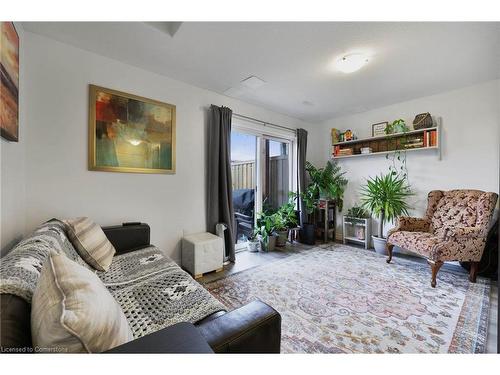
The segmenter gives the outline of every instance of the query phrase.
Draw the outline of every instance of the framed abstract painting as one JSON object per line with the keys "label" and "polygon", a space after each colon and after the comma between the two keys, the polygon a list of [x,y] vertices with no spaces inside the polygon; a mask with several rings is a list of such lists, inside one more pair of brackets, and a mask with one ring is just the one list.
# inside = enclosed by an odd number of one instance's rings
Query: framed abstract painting
{"label": "framed abstract painting", "polygon": [[1,35],[0,44],[0,101],[0,122],[1,136],[8,141],[19,142],[19,45],[19,38],[13,22],[0,22]]}
{"label": "framed abstract painting", "polygon": [[89,170],[115,172],[148,173],[175,173],[175,140],[176,106],[154,100],[101,87],[90,85],[89,114]]}

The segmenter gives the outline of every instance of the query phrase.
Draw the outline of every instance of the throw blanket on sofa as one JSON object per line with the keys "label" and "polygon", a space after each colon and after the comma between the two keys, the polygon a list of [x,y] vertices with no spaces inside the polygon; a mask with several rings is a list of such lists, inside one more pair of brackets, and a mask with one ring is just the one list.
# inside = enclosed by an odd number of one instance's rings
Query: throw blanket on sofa
{"label": "throw blanket on sofa", "polygon": [[196,322],[215,312],[225,310],[224,306],[174,262],[154,246],[121,255],[115,256],[109,270],[105,272],[99,272],[90,267],[78,254],[66,235],[64,224],[57,220],[51,220],[38,228],[18,244],[5,256],[0,261],[0,293],[13,294],[22,298],[31,304],[32,296],[38,281],[42,267],[51,249],[64,253],[68,258],[93,271],[99,276],[122,308],[129,323],[135,338],[140,337],[179,322]]}
{"label": "throw blanket on sofa", "polygon": [[189,322],[194,323],[213,313],[224,310],[224,306],[173,261],[154,246],[121,255],[115,256],[109,270],[105,272],[96,272],[121,307],[128,321],[135,338],[143,336],[179,322]]}
{"label": "throw blanket on sofa", "polygon": [[31,303],[32,296],[39,278],[41,269],[51,249],[62,252],[70,259],[85,267],[90,268],[84,260],[78,254],[66,236],[64,223],[54,219],[43,224],[32,233],[15,246],[11,251],[0,260],[0,293],[6,293],[18,296]]}

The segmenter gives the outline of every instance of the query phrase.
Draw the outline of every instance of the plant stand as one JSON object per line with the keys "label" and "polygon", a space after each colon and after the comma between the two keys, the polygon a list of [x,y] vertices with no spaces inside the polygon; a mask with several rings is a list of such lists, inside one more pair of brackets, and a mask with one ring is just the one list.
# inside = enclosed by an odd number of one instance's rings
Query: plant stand
{"label": "plant stand", "polygon": [[[356,218],[347,216],[343,216],[343,243],[352,242],[364,245],[365,249],[370,249],[371,227],[371,220],[368,218]],[[364,238],[360,238],[356,235],[356,231],[364,231]]]}
{"label": "plant stand", "polygon": [[335,232],[336,210],[336,204],[334,200],[324,199],[320,198],[318,204],[315,211],[319,216],[316,220],[317,224],[317,229],[321,236],[325,244],[331,241],[335,241]]}

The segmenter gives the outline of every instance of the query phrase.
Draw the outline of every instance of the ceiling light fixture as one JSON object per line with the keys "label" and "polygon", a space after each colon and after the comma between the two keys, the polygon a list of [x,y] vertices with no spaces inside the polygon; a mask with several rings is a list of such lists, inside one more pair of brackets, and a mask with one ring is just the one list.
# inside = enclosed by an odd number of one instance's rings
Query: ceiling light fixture
{"label": "ceiling light fixture", "polygon": [[367,56],[361,53],[353,53],[344,55],[337,59],[335,64],[337,69],[342,72],[347,74],[352,73],[360,69],[366,64],[367,64],[369,60]]}

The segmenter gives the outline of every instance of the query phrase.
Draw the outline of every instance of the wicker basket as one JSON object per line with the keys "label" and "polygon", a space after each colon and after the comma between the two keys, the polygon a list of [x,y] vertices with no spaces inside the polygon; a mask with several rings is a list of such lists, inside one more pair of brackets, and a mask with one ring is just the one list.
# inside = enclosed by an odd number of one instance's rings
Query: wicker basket
{"label": "wicker basket", "polygon": [[428,113],[423,113],[416,115],[415,119],[413,121],[413,126],[415,130],[418,130],[431,127],[433,126],[433,120],[431,115],[427,112]]}

